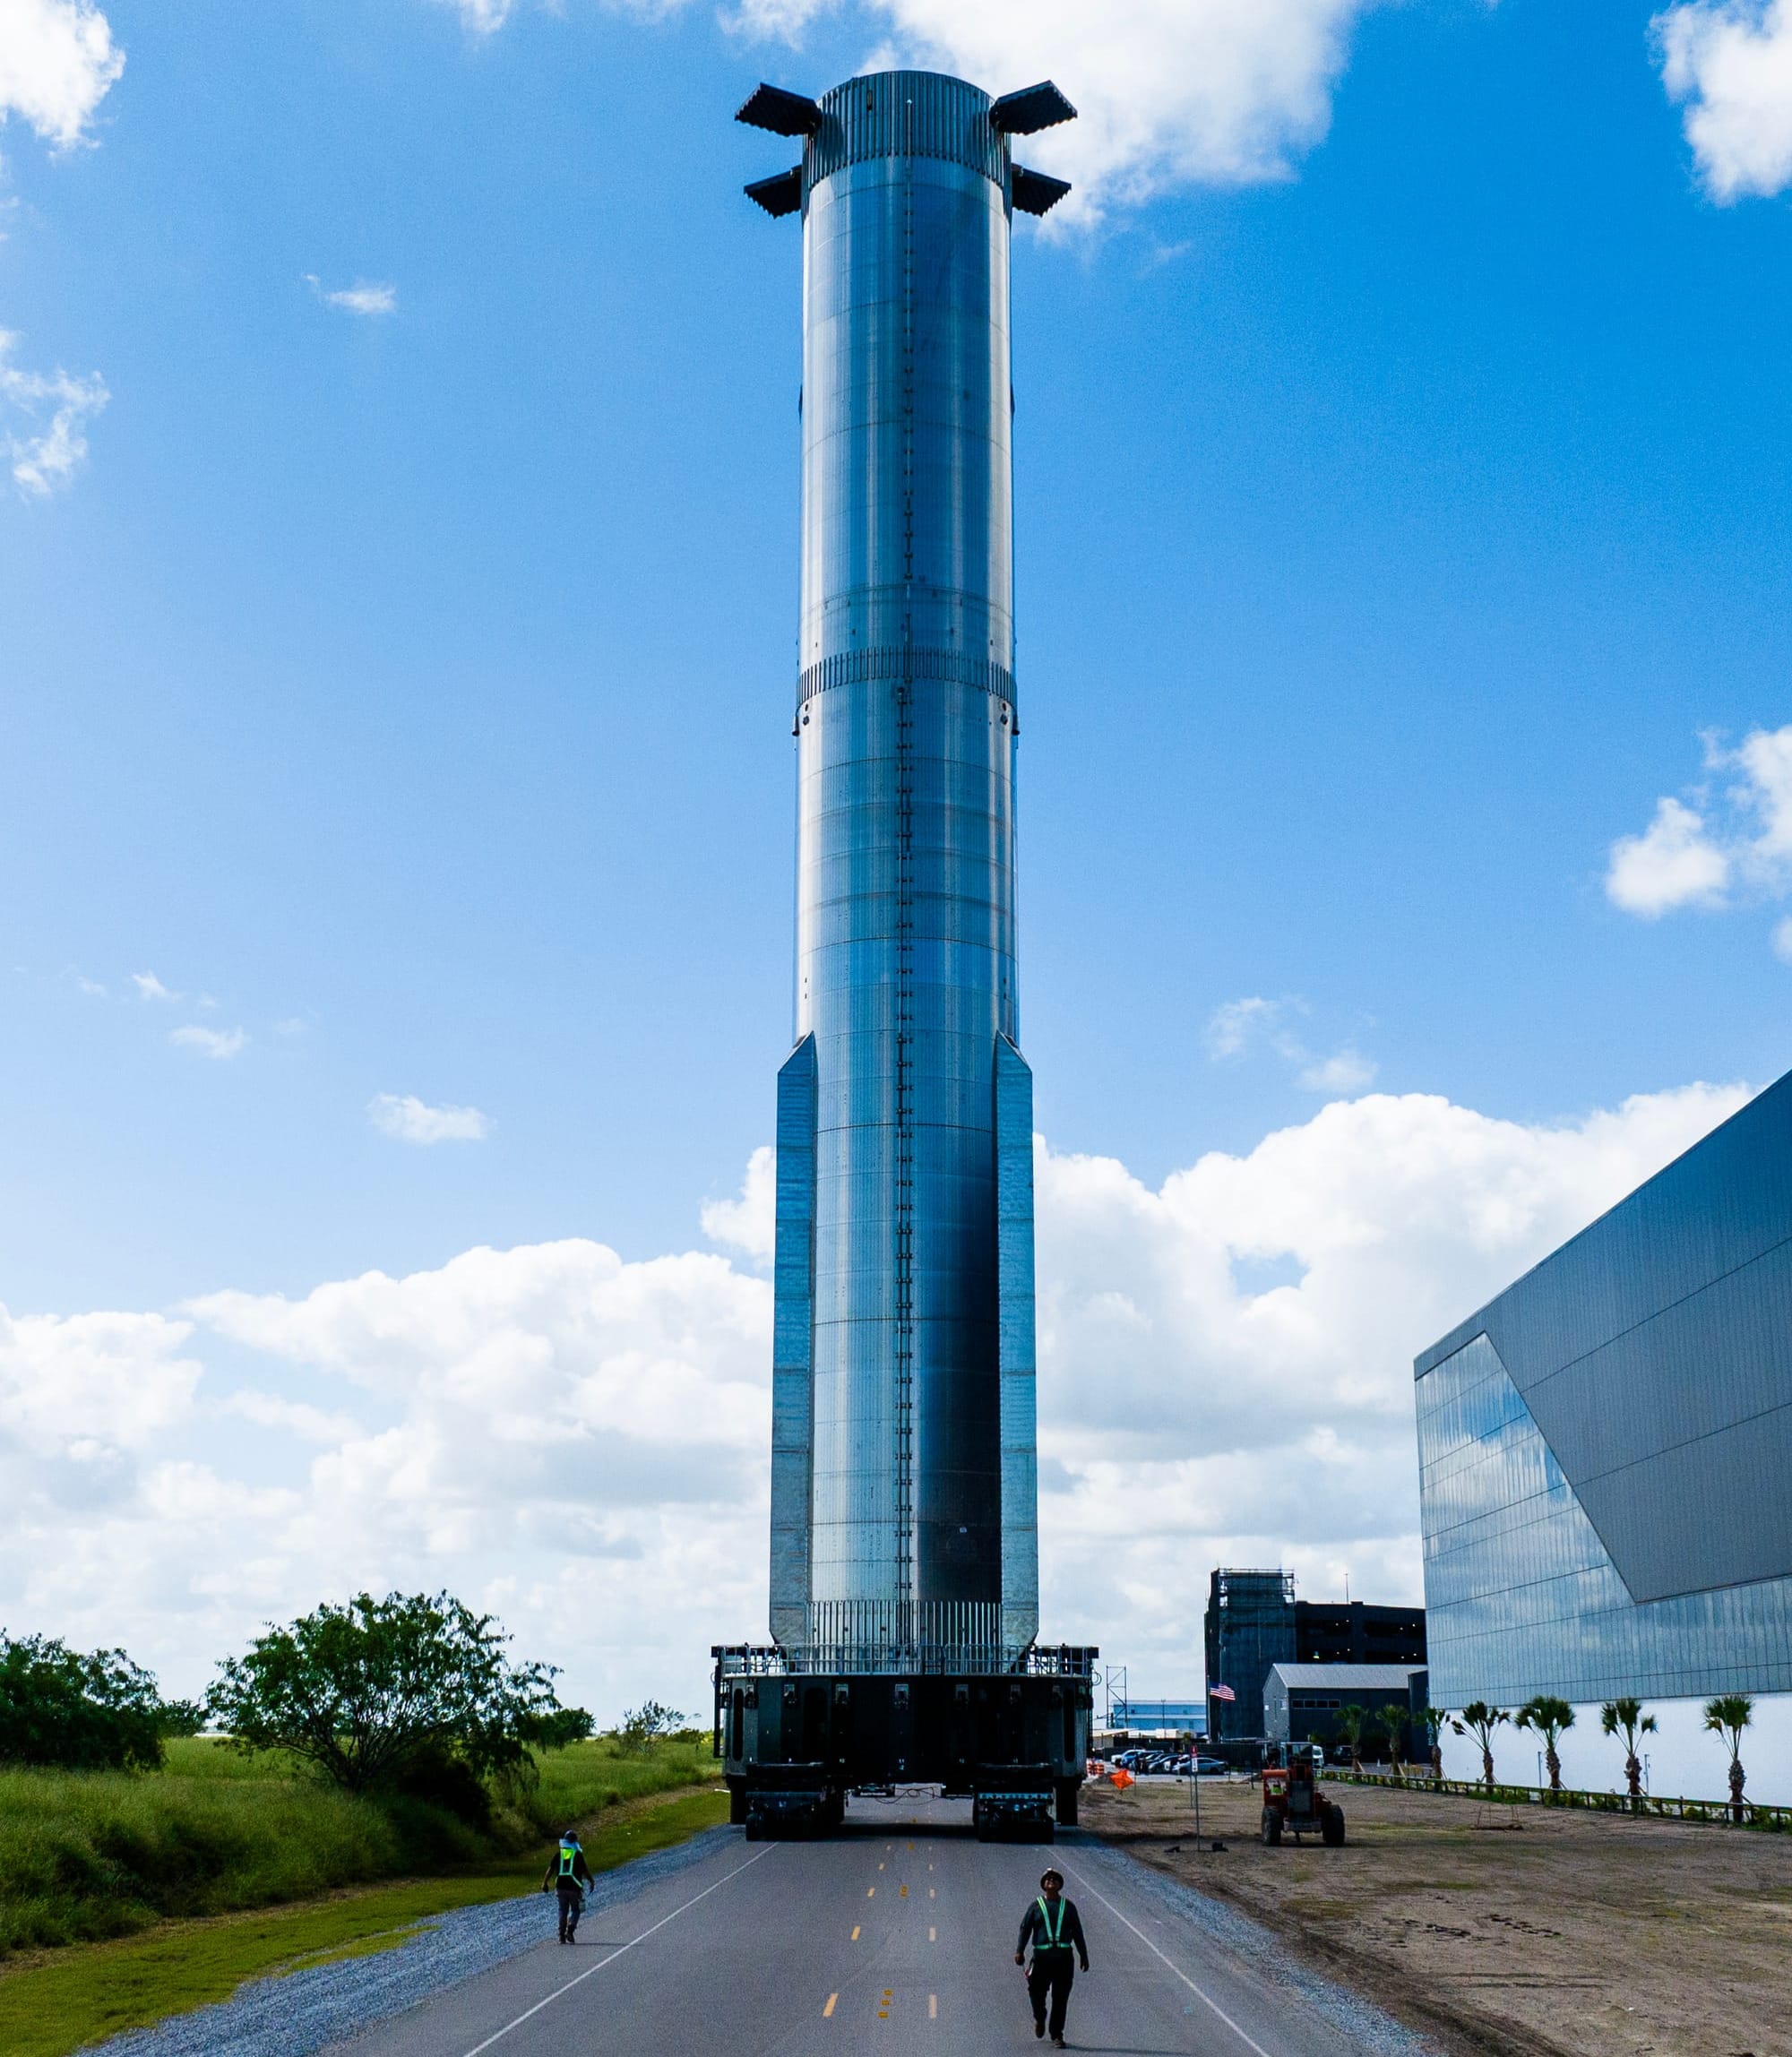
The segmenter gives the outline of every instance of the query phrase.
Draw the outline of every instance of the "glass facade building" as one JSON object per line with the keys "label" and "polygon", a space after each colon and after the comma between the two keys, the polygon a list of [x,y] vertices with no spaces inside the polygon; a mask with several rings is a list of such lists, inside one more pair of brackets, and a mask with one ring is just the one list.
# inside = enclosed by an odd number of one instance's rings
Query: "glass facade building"
{"label": "glass facade building", "polygon": [[1415,1373],[1431,1689],[1436,1705],[1483,1699],[1510,1707],[1540,1692],[1584,1705],[1624,1694],[1667,1699],[1792,1691],[1792,1075],[1788,1075],[1416,1360]]}

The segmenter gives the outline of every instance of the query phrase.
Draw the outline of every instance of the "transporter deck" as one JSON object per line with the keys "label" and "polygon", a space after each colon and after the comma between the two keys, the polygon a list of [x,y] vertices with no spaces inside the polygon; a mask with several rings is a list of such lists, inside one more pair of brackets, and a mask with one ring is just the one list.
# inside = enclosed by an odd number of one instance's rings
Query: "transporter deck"
{"label": "transporter deck", "polygon": [[908,1785],[936,1786],[945,1796],[969,1796],[978,1837],[1050,1841],[1055,1822],[1074,1825],[1087,1758],[1095,1650],[1066,1646],[1027,1652],[1021,1666],[1004,1671],[797,1669],[790,1656],[773,1648],[716,1647],[714,1748],[724,1761],[734,1822],[745,1825],[749,1836],[823,1834],[840,1827],[849,1794]]}

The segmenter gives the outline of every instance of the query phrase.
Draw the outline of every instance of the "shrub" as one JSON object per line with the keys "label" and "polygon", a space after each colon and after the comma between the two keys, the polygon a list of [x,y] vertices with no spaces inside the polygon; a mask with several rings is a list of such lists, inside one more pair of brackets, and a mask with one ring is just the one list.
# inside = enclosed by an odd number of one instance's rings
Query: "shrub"
{"label": "shrub", "polygon": [[15,1640],[0,1631],[0,1762],[79,1769],[152,1769],[162,1761],[164,1736],[179,1732],[192,1710],[179,1702],[171,1706],[160,1700],[153,1675],[134,1664],[121,1649],[77,1654],[59,1640],[34,1636]]}

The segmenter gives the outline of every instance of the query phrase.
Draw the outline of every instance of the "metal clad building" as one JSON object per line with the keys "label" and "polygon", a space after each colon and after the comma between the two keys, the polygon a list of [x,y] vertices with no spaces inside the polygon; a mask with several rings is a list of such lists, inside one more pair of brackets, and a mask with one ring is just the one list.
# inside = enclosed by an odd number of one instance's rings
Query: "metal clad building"
{"label": "metal clad building", "polygon": [[1415,1361],[1432,1697],[1442,1706],[1480,1698],[1512,1706],[1539,1691],[1584,1704],[1624,1694],[1667,1699],[1792,1691],[1792,1075],[1788,1075]]}
{"label": "metal clad building", "polygon": [[1011,209],[1042,211],[1066,188],[1012,165],[1009,135],[1069,117],[1070,107],[1048,86],[998,102],[963,81],[898,71],[849,81],[815,102],[762,87],[741,118],[804,139],[802,166],[748,190],[773,214],[803,211],[804,324],[796,1045],[779,1078],[771,1626],[780,1646],[834,1667],[937,1660],[1002,1669],[1033,1640],[1038,1621],[1030,1073],[1019,1048],[1009,279]]}
{"label": "metal clad building", "polygon": [[1263,1719],[1265,1741],[1284,1743],[1317,1740],[1329,1745],[1340,1739],[1339,1715],[1347,1705],[1357,1704],[1371,1717],[1377,1719],[1390,1704],[1405,1708],[1407,1720],[1395,1742],[1404,1747],[1423,1706],[1412,1706],[1413,1680],[1424,1677],[1423,1668],[1405,1664],[1392,1665],[1279,1663],[1271,1666],[1263,1687]]}

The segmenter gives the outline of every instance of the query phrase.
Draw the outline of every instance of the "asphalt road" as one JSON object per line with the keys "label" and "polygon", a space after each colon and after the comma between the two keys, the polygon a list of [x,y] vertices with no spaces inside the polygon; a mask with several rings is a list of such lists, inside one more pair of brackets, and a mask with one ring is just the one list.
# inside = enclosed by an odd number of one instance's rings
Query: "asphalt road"
{"label": "asphalt road", "polygon": [[588,1919],[573,1949],[554,1941],[552,1903],[542,1898],[543,1944],[334,2049],[357,2057],[601,2057],[612,2053],[844,2057],[866,2050],[894,2057],[975,2057],[1038,2048],[1013,1949],[1017,1927],[1047,1861],[1063,1870],[1089,1936],[1092,1971],[1077,1976],[1066,2035],[1071,2048],[1128,2057],[1338,2057],[1379,2046],[1175,1915],[1124,1862],[1078,1838],[1045,1846],[979,1844],[969,1835],[968,1803],[909,1797],[853,1803],[845,1832],[829,1841],[753,1843],[731,1838],[718,1854]]}

